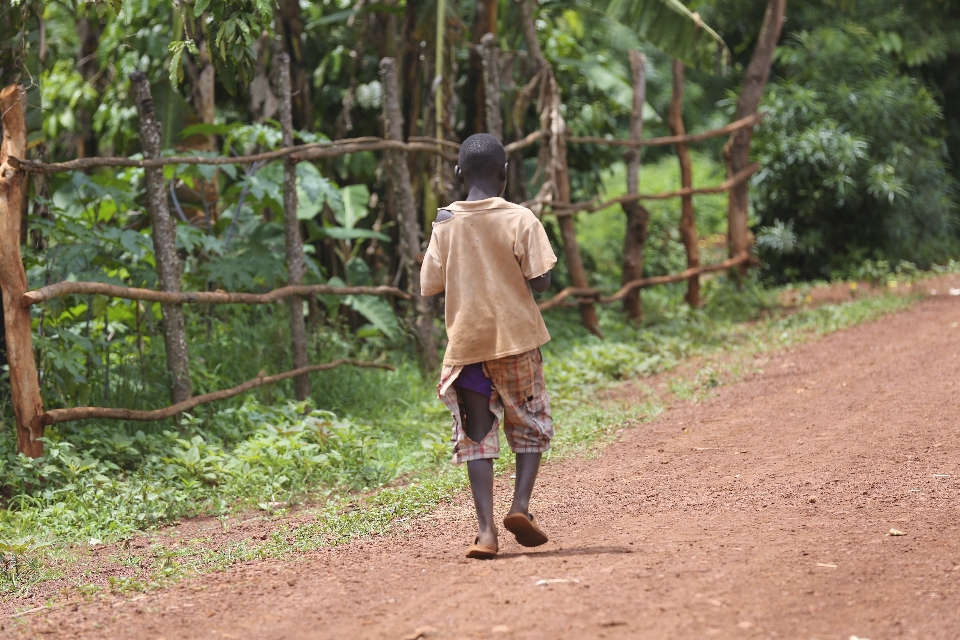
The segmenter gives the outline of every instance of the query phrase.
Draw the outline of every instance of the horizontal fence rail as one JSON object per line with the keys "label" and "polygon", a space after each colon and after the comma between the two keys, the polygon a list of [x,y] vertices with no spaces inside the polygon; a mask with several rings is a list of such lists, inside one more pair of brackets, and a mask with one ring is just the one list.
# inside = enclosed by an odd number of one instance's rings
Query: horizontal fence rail
{"label": "horizontal fence rail", "polygon": [[628,147],[630,148],[664,146],[675,144],[691,144],[717,137],[728,135],[742,129],[754,126],[762,120],[765,114],[760,112],[728,124],[723,127],[696,134],[689,134],[634,140],[619,140],[599,137],[579,136],[566,136],[567,143],[595,144]]}
{"label": "horizontal fence rail", "polygon": [[568,287],[553,297],[538,304],[539,310],[544,311],[549,310],[562,305],[567,299],[572,298],[598,303],[611,303],[621,300],[632,291],[658,285],[680,282],[701,274],[727,270],[740,265],[754,262],[757,259],[748,253],[744,253],[716,264],[691,268],[679,273],[638,279],[625,284],[622,288],[612,295],[605,296],[598,290],[590,288],[580,288]]}
{"label": "horizontal fence rail", "polygon": [[51,410],[44,413],[42,419],[44,426],[70,421],[100,418],[140,421],[155,421],[172,417],[198,406],[235,396],[257,387],[314,372],[332,369],[342,365],[349,365],[362,368],[377,368],[393,371],[394,367],[386,364],[346,359],[338,359],[328,363],[303,367],[267,377],[262,370],[258,377],[231,388],[193,397],[188,400],[158,410],[135,410],[120,408],[86,407],[77,407]]}
{"label": "horizontal fence rail", "polygon": [[[456,142],[421,136],[413,136],[406,142],[375,137],[366,137],[302,144],[253,155],[227,157],[221,156],[170,156],[142,159],[122,157],[91,157],[56,163],[47,163],[10,156],[7,161],[14,168],[37,173],[55,173],[103,167],[130,167],[145,168],[179,164],[211,165],[249,164],[280,159],[290,156],[296,162],[340,156],[365,151],[397,150],[438,154],[452,161],[457,161],[457,156],[447,152],[443,148],[459,150],[460,145]],[[570,143],[634,147],[662,146],[674,144],[693,143],[729,134],[744,128],[753,126],[762,119],[763,114],[759,113],[729,124],[721,128],[697,134],[653,138],[636,141],[591,137],[565,136],[566,141]],[[551,135],[549,130],[538,130],[517,141],[504,145],[505,151],[509,154],[527,147]]]}
{"label": "horizontal fence rail", "polygon": [[[753,164],[722,183],[713,187],[695,188],[685,188],[673,191],[654,194],[637,194],[618,197],[599,203],[588,201],[573,203],[557,203],[541,202],[550,208],[543,214],[552,214],[558,216],[570,216],[581,212],[592,213],[603,210],[614,205],[645,200],[658,200],[695,195],[714,194],[723,193],[735,186],[744,182],[760,169],[760,165]],[[542,203],[535,200],[523,205],[527,206]]]}
{"label": "horizontal fence rail", "polygon": [[309,285],[287,286],[262,294],[226,292],[222,291],[200,292],[168,292],[122,286],[96,282],[60,282],[21,295],[21,303],[24,307],[69,295],[84,294],[94,294],[124,299],[176,304],[202,303],[207,304],[269,304],[279,302],[291,297],[328,294],[339,295],[389,295],[407,299],[411,297],[408,293],[392,286],[350,286],[338,287],[330,285]]}

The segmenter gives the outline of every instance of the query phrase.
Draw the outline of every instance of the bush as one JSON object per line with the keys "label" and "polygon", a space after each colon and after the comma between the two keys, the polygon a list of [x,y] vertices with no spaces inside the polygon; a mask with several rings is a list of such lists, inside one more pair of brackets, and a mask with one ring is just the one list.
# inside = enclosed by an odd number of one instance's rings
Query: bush
{"label": "bush", "polygon": [[754,181],[753,203],[759,218],[758,245],[768,273],[778,280],[831,277],[866,259],[907,260],[925,267],[958,251],[957,184],[949,173],[940,135],[942,113],[932,96],[919,81],[900,72],[875,35],[856,25],[848,24],[799,33],[776,56],[786,71],[784,79],[773,85],[763,107],[770,114],[756,136],[755,154],[764,168]]}

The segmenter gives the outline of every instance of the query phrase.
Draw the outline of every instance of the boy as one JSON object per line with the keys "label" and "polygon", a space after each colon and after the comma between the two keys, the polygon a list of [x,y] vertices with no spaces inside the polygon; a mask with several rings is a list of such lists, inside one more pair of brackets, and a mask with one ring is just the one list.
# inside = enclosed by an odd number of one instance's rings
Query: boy
{"label": "boy", "polygon": [[466,462],[479,525],[477,537],[466,553],[469,558],[490,559],[498,553],[497,529],[493,521],[493,460],[499,456],[498,427],[501,423],[517,462],[515,491],[512,505],[503,523],[522,546],[535,547],[549,540],[527,509],[543,452],[549,449],[553,430],[539,347],[551,340],[530,289],[543,293],[550,285],[550,271],[557,261],[543,227],[531,211],[502,199],[507,177],[507,160],[503,145],[489,133],[469,136],[461,146],[455,176],[468,193],[465,201],[456,202],[439,211],[421,269],[421,287],[424,297],[446,292],[445,308],[448,343],[437,393],[453,415],[454,463]]}

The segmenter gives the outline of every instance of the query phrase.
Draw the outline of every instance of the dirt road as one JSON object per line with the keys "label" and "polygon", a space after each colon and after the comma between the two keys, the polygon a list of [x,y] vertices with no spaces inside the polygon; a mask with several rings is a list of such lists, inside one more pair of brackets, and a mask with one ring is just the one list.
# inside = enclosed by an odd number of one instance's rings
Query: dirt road
{"label": "dirt road", "polygon": [[[396,535],[316,552],[292,562],[269,562],[243,566],[130,600],[92,604],[27,621],[30,635],[92,638],[490,638],[872,638],[959,638],[960,628],[960,297],[938,296],[896,315],[829,336],[769,359],[762,372],[723,389],[706,402],[679,404],[654,422],[627,429],[594,459],[572,459],[546,466],[535,496],[536,513],[554,541],[535,551],[525,551],[502,531],[500,559],[469,562],[461,556],[472,535],[471,510],[467,495]],[[505,511],[508,486],[498,487]]]}

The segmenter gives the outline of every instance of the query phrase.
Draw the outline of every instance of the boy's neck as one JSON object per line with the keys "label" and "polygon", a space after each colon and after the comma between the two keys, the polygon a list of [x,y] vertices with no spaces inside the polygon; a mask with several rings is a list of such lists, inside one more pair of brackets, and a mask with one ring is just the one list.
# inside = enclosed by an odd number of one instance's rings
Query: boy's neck
{"label": "boy's neck", "polygon": [[466,201],[476,201],[499,197],[502,192],[500,185],[476,184],[469,185]]}

